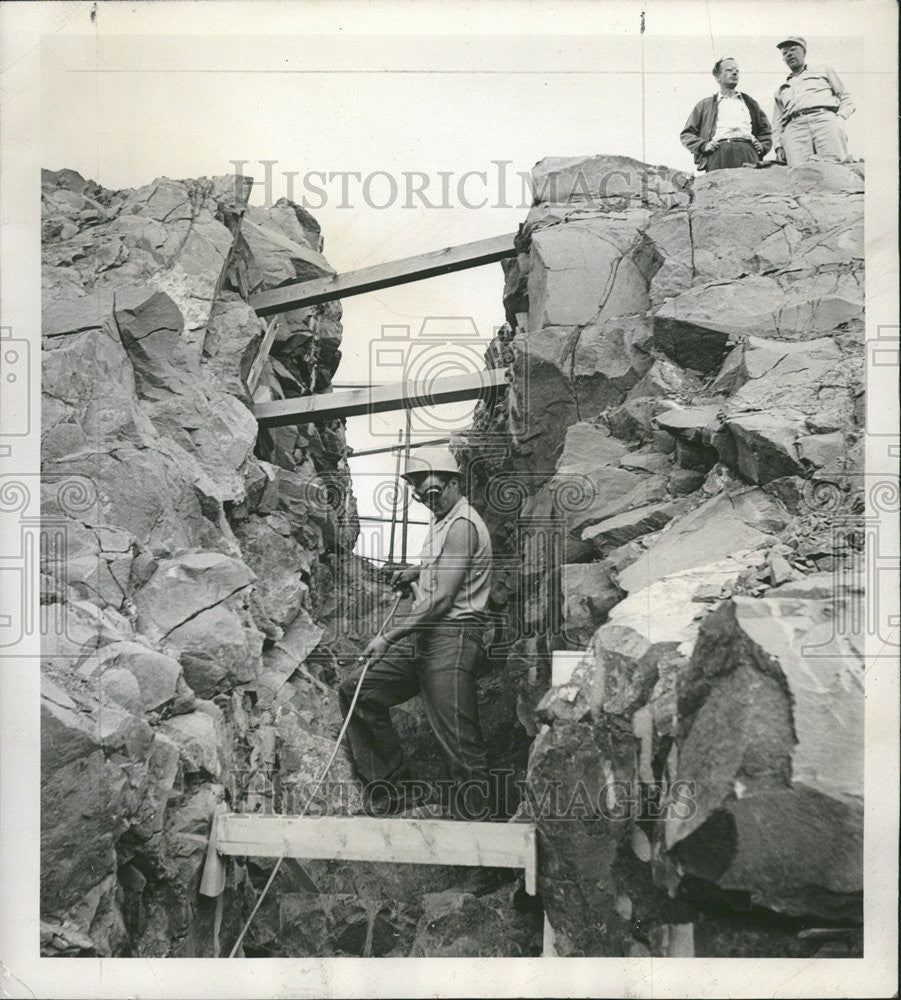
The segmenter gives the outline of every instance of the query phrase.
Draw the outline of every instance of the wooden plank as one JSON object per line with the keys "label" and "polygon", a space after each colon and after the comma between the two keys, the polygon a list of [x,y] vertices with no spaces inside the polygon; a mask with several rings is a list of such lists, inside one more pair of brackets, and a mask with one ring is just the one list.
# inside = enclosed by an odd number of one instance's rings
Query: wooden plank
{"label": "wooden plank", "polygon": [[226,876],[225,866],[221,859],[218,847],[219,824],[223,816],[227,814],[227,805],[221,801],[216,807],[212,815],[210,833],[199,892],[204,895],[214,897],[219,896],[225,888]]}
{"label": "wooden plank", "polygon": [[260,317],[360,294],[444,274],[497,262],[515,256],[514,239],[516,234],[510,233],[504,235],[438,250],[333,276],[328,276],[282,286],[251,296],[250,303]]}
{"label": "wooden plank", "polygon": [[534,895],[536,890],[537,850],[535,826],[531,823],[490,823],[429,819],[378,818],[365,816],[294,817],[250,815],[230,813],[219,818],[216,845],[221,854],[255,857],[278,857],[403,863],[522,868],[526,871],[526,891]]}
{"label": "wooden plank", "polygon": [[260,346],[259,352],[253,362],[247,378],[247,386],[249,393],[253,395],[263,371],[265,363],[268,358],[275,336],[278,323],[278,317],[273,317],[269,322]]}
{"label": "wooden plank", "polygon": [[556,938],[554,930],[545,913],[543,928],[542,958],[557,956],[555,945]]}
{"label": "wooden plank", "polygon": [[398,383],[334,393],[325,393],[259,403],[253,408],[260,427],[273,427],[373,413],[475,399],[492,388],[506,385],[506,369],[492,369],[481,372],[417,382]]}
{"label": "wooden plank", "polygon": [[514,826],[521,825],[530,827],[532,831],[530,840],[528,841],[526,862],[524,866],[524,886],[526,893],[533,896],[537,894],[538,848],[537,841],[537,837],[534,824],[520,824],[504,824],[508,826]]}

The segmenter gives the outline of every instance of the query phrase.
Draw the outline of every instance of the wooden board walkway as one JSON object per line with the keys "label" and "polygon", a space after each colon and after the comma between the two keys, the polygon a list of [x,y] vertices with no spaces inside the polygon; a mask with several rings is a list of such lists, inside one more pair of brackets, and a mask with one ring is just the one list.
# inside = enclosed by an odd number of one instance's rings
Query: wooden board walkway
{"label": "wooden board walkway", "polygon": [[261,428],[272,427],[425,406],[478,398],[493,388],[505,385],[507,381],[506,369],[493,369],[485,371],[418,382],[412,381],[330,393],[325,393],[259,403],[254,406],[254,413]]}
{"label": "wooden board walkway", "polygon": [[516,234],[511,233],[466,244],[455,246],[353,271],[285,285],[250,296],[250,303],[258,315],[262,317],[316,304],[349,297],[380,289],[496,262],[515,256],[514,239]]}
{"label": "wooden board walkway", "polygon": [[217,816],[210,844],[211,850],[223,855],[306,859],[363,861],[442,865],[521,868],[525,870],[525,890],[532,895],[537,893],[537,853],[535,824],[529,823],[470,822],[435,819],[380,818],[364,816],[301,817],[224,813]]}

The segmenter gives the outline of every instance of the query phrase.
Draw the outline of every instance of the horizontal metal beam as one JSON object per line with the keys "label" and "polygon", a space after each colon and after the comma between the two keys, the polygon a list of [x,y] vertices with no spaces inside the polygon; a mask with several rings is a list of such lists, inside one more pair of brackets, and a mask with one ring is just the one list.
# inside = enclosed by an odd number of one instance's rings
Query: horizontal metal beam
{"label": "horizontal metal beam", "polygon": [[314,816],[300,817],[227,813],[219,816],[215,831],[215,848],[220,854],[253,857],[285,857],[299,859],[329,859],[399,863],[523,868],[526,892],[533,895],[537,892],[537,862],[536,829],[533,823],[470,822],[436,819],[379,818],[364,816]]}
{"label": "horizontal metal beam", "polygon": [[[394,445],[377,448],[361,450],[354,450],[345,456],[349,460],[360,457],[388,453],[406,452],[406,444]],[[431,446],[446,444],[450,442],[450,438],[445,437],[415,442],[410,446],[415,447]]]}
{"label": "horizontal metal beam", "polygon": [[[358,520],[362,521],[375,522],[394,523],[396,519],[371,515],[358,515]],[[409,524],[426,526],[431,522],[416,520],[408,520],[407,523]]]}
{"label": "horizontal metal beam", "polygon": [[302,282],[293,283],[259,293],[250,297],[250,304],[261,317],[347,297],[500,261],[515,256],[514,239],[516,234],[511,233],[500,236],[422,254],[337,275],[331,275]]}
{"label": "horizontal metal beam", "polygon": [[325,393],[260,403],[254,407],[254,413],[261,428],[282,426],[447,403],[476,399],[493,388],[507,385],[506,369],[492,369],[485,371],[418,382],[413,381],[333,393]]}

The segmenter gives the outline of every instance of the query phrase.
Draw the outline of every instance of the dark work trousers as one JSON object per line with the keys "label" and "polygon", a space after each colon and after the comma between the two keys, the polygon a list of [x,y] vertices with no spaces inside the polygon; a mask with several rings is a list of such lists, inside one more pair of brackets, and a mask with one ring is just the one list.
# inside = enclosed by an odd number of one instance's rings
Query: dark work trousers
{"label": "dark work trousers", "polygon": [[759,156],[750,140],[738,139],[722,141],[709,157],[706,168],[707,172],[719,169],[737,168],[746,164],[754,166],[759,162]]}
{"label": "dark work trousers", "polygon": [[[451,812],[464,818],[481,818],[488,801],[487,761],[479,722],[475,673],[482,655],[481,626],[438,622],[417,632],[414,641],[402,641],[391,647],[386,655],[369,666],[346,734],[356,770],[364,782],[391,782],[407,775],[401,741],[390,719],[389,709],[421,693],[428,720],[441,748],[449,776],[457,785]],[[340,683],[339,694],[342,714],[346,717],[362,667]]]}

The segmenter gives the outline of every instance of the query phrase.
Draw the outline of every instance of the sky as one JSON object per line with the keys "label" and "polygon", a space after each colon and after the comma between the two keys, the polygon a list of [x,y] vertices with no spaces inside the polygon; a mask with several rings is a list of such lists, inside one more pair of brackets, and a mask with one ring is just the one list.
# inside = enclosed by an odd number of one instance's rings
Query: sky
{"label": "sky", "polygon": [[[41,157],[48,169],[71,168],[109,188],[140,186],[161,175],[179,178],[242,172],[256,178],[251,203],[265,205],[285,195],[309,208],[322,225],[327,259],[336,270],[344,271],[517,230],[529,207],[528,173],[543,157],[618,154],[691,172],[692,160],[677,138],[692,105],[717,88],[710,69],[717,58],[728,54],[739,60],[742,87],[770,111],[773,91],[786,72],[775,43],[788,32],[808,31],[812,58],[835,65],[852,94],[862,86],[862,39],[829,32],[826,22],[814,32],[794,4],[760,31],[744,4],[743,35],[734,12],[695,4],[688,18],[673,20],[670,5],[646,4],[643,35],[639,6],[581,5],[576,35],[563,18],[551,33],[524,34],[525,22],[494,23],[492,34],[464,34],[462,21],[447,34],[306,34],[302,3],[256,23],[269,34],[194,34],[172,17],[137,17],[103,4],[42,45]],[[446,374],[480,368],[483,349],[502,321],[502,270],[498,264],[346,300],[339,385],[397,381],[414,369],[430,374],[456,360]],[[352,459],[362,513],[385,514],[374,493],[395,470],[392,455]],[[358,450],[396,443],[402,412],[348,420],[347,442]],[[413,441],[440,437],[469,423],[473,403],[414,413]],[[407,335],[404,369],[378,364],[380,339]],[[357,550],[384,557],[388,530],[370,522]],[[866,123],[866,102],[849,124],[852,149]],[[424,527],[413,526],[408,550],[418,552]],[[438,338],[427,339],[438,318]]]}

